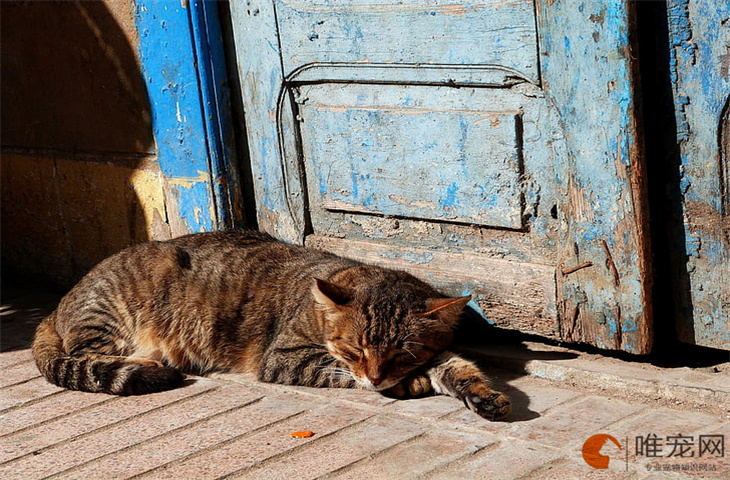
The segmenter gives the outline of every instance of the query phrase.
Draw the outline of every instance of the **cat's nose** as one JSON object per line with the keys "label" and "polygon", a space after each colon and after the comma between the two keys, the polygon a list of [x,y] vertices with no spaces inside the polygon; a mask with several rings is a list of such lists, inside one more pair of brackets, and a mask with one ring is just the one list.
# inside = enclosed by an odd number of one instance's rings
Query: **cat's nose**
{"label": "cat's nose", "polygon": [[380,376],[376,377],[368,376],[368,378],[373,385],[376,386],[377,386],[382,383],[383,379],[384,378]]}

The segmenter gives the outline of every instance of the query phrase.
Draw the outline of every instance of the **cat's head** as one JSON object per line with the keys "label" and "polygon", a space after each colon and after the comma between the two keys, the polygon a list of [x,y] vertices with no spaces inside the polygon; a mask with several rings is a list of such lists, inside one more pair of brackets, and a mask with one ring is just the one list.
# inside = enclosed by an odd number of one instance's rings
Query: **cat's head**
{"label": "cat's head", "polygon": [[464,307],[472,297],[440,298],[430,288],[426,290],[420,283],[382,281],[356,287],[340,285],[317,279],[312,289],[316,305],[324,323],[325,346],[333,356],[347,364],[349,371],[360,386],[368,389],[380,391],[391,388],[415,369],[423,365],[447,348],[453,340],[453,330]]}

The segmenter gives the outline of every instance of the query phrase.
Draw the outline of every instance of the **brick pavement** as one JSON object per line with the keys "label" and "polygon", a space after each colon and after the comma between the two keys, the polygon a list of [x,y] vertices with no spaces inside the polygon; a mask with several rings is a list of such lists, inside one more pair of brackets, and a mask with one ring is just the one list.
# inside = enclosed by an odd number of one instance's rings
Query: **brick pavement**
{"label": "brick pavement", "polygon": [[[33,325],[58,297],[17,292],[2,299],[3,350],[0,354],[0,479],[62,478],[67,479],[143,478],[148,479],[301,479],[316,478],[361,479],[422,478],[427,479],[730,478],[728,452],[719,457],[719,446],[706,442],[722,438],[730,443],[730,385],[726,364],[715,367],[717,374],[695,369],[665,369],[582,354],[535,344],[523,344],[511,352],[500,348],[482,351],[484,360],[504,367],[494,370],[495,383],[512,397],[515,410],[508,422],[486,422],[447,396],[398,401],[365,391],[316,389],[263,384],[241,375],[215,375],[209,378],[193,378],[182,389],[137,397],[120,397],[64,391],[45,382],[35,369],[27,348]],[[582,444],[591,434],[610,433],[622,446],[621,450],[609,441],[600,452],[611,457],[608,470],[593,469],[582,460]],[[315,434],[312,438],[292,439],[290,432],[311,429]],[[637,446],[644,446],[644,454],[637,454]]]}

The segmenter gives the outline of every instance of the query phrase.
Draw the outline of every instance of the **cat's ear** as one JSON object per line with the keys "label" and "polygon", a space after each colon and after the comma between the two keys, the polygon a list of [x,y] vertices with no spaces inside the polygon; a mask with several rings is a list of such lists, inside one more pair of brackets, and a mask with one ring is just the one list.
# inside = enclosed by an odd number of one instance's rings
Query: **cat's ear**
{"label": "cat's ear", "polygon": [[312,292],[316,303],[328,307],[337,309],[337,308],[345,306],[352,298],[354,292],[349,288],[340,286],[327,281],[315,278],[315,280],[312,288]]}
{"label": "cat's ear", "polygon": [[426,300],[426,306],[428,310],[424,313],[419,314],[419,316],[437,319],[450,326],[455,326],[465,306],[473,298],[469,295],[464,297],[446,298],[430,298]]}

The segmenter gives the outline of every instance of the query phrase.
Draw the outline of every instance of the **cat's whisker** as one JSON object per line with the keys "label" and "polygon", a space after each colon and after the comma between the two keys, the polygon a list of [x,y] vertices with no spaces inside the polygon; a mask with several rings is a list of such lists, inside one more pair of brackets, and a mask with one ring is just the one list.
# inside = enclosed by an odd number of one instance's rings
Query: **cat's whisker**
{"label": "cat's whisker", "polygon": [[328,372],[333,374],[333,376],[341,378],[354,378],[352,372],[344,368],[338,367],[328,367],[324,366],[324,367],[317,368],[319,372]]}
{"label": "cat's whisker", "polygon": [[417,357],[414,353],[404,346],[403,349],[403,350],[409,354],[414,358],[418,358]]}
{"label": "cat's whisker", "polygon": [[351,375],[339,374],[335,374],[331,376],[333,377],[332,378],[336,380],[344,380],[348,382],[352,381],[356,381],[355,377]]}

